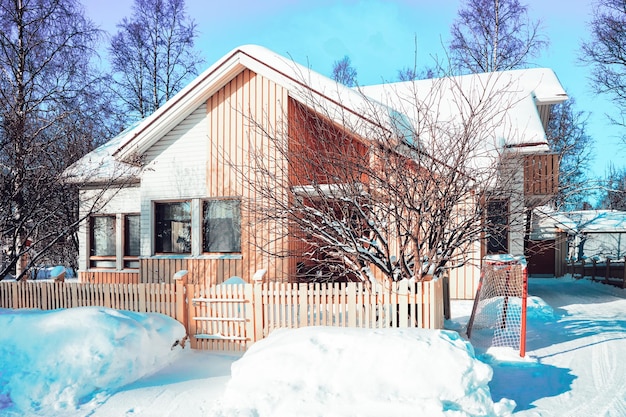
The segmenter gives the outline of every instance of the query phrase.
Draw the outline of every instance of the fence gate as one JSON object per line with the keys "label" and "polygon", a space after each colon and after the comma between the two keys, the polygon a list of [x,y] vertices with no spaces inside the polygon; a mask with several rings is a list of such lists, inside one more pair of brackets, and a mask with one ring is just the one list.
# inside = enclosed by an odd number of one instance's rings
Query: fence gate
{"label": "fence gate", "polygon": [[248,284],[219,285],[210,287],[195,284],[186,284],[188,315],[188,332],[192,348],[208,350],[225,351],[244,351],[254,342],[253,303],[253,296],[252,285]]}

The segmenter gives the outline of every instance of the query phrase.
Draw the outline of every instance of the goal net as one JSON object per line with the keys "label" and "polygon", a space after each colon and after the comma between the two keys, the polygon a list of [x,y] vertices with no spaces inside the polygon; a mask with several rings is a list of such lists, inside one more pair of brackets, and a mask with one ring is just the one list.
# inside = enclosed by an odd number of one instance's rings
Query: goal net
{"label": "goal net", "polygon": [[527,270],[525,258],[508,255],[492,255],[484,258],[479,284],[467,328],[467,335],[470,339],[474,338],[485,347],[510,347],[519,351],[521,357],[525,357],[527,290]]}

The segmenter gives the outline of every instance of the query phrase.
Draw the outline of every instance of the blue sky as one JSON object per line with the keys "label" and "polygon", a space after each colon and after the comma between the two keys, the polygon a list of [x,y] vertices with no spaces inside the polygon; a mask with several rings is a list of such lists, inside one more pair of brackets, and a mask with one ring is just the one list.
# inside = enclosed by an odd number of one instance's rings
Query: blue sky
{"label": "blue sky", "polygon": [[[196,21],[200,35],[197,46],[204,56],[208,66],[237,46],[252,43],[262,45],[326,75],[330,74],[333,62],[348,54],[357,70],[359,84],[365,85],[395,80],[398,69],[412,65],[417,56],[418,68],[433,63],[433,56],[446,57],[442,45],[448,41],[450,27],[456,15],[460,0],[400,0],[392,1],[370,0],[357,1],[353,0],[265,0],[186,0],[188,12]],[[589,113],[587,132],[596,142],[593,161],[591,165],[593,175],[604,177],[608,164],[613,163],[618,168],[625,167],[626,145],[619,140],[620,130],[610,125],[604,113],[611,112],[611,105],[606,97],[594,97],[588,82],[590,69],[577,63],[580,42],[588,36],[587,24],[591,17],[591,0],[521,0],[528,5],[531,17],[541,20],[543,32],[550,40],[549,48],[543,55],[535,60],[536,66],[549,67],[554,70],[570,96],[576,99],[576,109]],[[115,6],[101,0],[83,0],[87,15],[103,29],[113,33],[116,25],[124,17],[130,15],[132,1],[115,1]],[[415,38],[417,42],[417,55],[415,55]]]}

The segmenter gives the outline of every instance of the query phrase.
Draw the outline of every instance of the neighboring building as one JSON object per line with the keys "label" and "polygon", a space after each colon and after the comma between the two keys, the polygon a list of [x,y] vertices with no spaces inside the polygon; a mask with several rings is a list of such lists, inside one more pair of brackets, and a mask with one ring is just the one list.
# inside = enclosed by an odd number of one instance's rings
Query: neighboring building
{"label": "neighboring building", "polygon": [[[593,261],[604,262],[608,259],[613,260],[623,260],[626,255],[626,212],[614,210],[587,210],[564,212],[555,212],[547,208],[540,208],[535,210],[531,236],[532,248],[544,248],[540,251],[535,249],[534,271],[534,275],[544,275],[561,276],[565,274],[565,264],[571,261],[578,262],[583,260],[589,263]],[[550,273],[550,265],[555,265],[555,273]]]}
{"label": "neighboring building", "polygon": [[[79,231],[80,250],[79,279],[88,282],[170,282],[176,270],[188,269],[194,277],[206,276],[209,284],[219,283],[234,275],[250,281],[255,271],[265,269],[269,280],[285,281],[294,276],[297,265],[293,260],[269,256],[251,244],[251,240],[273,232],[258,230],[242,208],[242,199],[261,199],[242,184],[224,156],[234,163],[245,165],[253,148],[256,154],[275,152],[261,132],[296,128],[305,121],[295,115],[299,109],[313,115],[312,99],[329,109],[375,126],[363,111],[373,105],[395,116],[402,115],[411,124],[420,118],[403,108],[402,101],[389,100],[389,92],[400,98],[416,86],[425,99],[436,97],[444,117],[455,119],[454,107],[445,84],[431,80],[350,89],[259,46],[244,46],[234,50],[214,64],[153,114],[80,160],[68,173],[88,182],[81,187],[81,214],[86,215],[93,211]],[[558,158],[549,152],[544,130],[550,106],[568,98],[553,72],[547,68],[506,72],[499,83],[507,82],[506,102],[502,101],[492,140],[495,144],[476,151],[482,163],[493,163],[495,154],[502,171],[502,182],[491,187],[506,187],[506,197],[488,202],[488,222],[495,226],[483,242],[476,242],[473,257],[480,260],[485,253],[504,252],[522,255],[528,209],[544,203],[555,193],[558,182]],[[479,278],[479,261],[452,272],[451,294],[452,298],[473,298]],[[473,94],[489,82],[490,73],[455,78],[451,80]],[[329,122],[329,131],[340,125],[340,119]],[[366,136],[365,129],[353,133],[357,138]],[[275,241],[272,245],[294,245],[290,242]],[[251,120],[261,124],[256,130],[251,126]],[[492,157],[481,159],[488,152]]]}

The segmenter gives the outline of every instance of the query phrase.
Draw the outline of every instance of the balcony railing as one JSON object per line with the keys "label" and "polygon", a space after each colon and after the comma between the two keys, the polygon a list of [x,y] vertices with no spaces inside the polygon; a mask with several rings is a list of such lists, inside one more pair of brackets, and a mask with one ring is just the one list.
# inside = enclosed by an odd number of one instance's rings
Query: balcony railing
{"label": "balcony railing", "polygon": [[559,176],[559,154],[533,154],[524,156],[524,194],[527,196],[553,196],[558,192]]}

